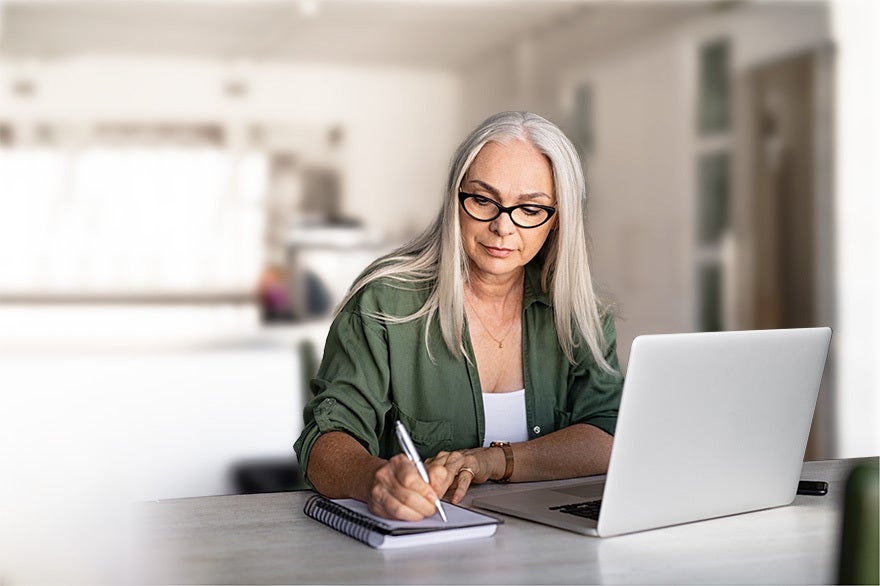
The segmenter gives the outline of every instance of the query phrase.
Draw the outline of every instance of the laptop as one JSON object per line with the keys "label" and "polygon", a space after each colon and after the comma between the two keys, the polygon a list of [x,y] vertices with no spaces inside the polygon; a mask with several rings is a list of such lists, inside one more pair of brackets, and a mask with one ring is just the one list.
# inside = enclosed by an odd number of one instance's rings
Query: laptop
{"label": "laptop", "polygon": [[607,475],[562,488],[546,487],[499,493],[473,499],[474,506],[588,535],[606,537],[786,505],[794,500],[831,336],[830,327],[816,328],[649,335],[638,336],[633,342]]}

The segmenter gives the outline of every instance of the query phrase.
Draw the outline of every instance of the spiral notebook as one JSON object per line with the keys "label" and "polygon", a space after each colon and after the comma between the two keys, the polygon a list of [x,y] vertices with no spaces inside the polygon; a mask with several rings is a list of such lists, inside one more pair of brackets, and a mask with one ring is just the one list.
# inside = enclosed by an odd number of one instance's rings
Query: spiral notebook
{"label": "spiral notebook", "polygon": [[370,513],[365,503],[351,499],[330,499],[315,494],[306,503],[304,511],[308,516],[334,529],[377,549],[393,549],[427,545],[492,536],[502,520],[445,502],[443,506],[448,518],[446,523],[437,515],[416,522],[388,520]]}

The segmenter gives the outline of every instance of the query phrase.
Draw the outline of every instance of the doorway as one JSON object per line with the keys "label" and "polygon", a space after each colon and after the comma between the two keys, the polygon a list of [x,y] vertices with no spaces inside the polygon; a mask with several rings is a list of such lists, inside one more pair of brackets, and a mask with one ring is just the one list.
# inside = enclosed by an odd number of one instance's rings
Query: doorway
{"label": "doorway", "polygon": [[[753,68],[742,75],[738,103],[740,135],[738,175],[742,178],[735,217],[738,247],[737,323],[743,329],[799,328],[834,324],[834,265],[831,135],[831,82],[832,50],[824,48]],[[827,458],[834,453],[832,426],[834,364],[832,343],[806,456],[807,460]]]}

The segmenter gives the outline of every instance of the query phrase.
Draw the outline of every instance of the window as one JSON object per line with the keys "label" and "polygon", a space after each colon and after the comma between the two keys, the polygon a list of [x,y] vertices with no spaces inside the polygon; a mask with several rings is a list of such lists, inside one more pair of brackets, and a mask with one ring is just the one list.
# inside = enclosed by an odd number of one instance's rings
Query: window
{"label": "window", "polygon": [[250,294],[262,269],[266,156],[254,150],[233,153],[227,147],[219,125],[114,125],[82,127],[39,126],[30,136],[17,135],[13,128],[0,126],[0,246],[0,294],[27,299],[47,296],[96,298],[225,295]]}

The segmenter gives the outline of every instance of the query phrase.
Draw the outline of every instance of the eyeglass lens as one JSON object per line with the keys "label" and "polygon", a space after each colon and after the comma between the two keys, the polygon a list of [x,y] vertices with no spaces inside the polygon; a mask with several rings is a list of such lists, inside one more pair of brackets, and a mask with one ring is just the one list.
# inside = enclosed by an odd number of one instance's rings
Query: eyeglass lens
{"label": "eyeglass lens", "polygon": [[[503,211],[501,206],[496,202],[488,198],[477,196],[465,196],[462,202],[466,212],[474,218],[483,221],[491,221],[498,217]],[[524,204],[506,209],[515,225],[523,227],[536,227],[544,223],[551,214],[546,208]]]}

